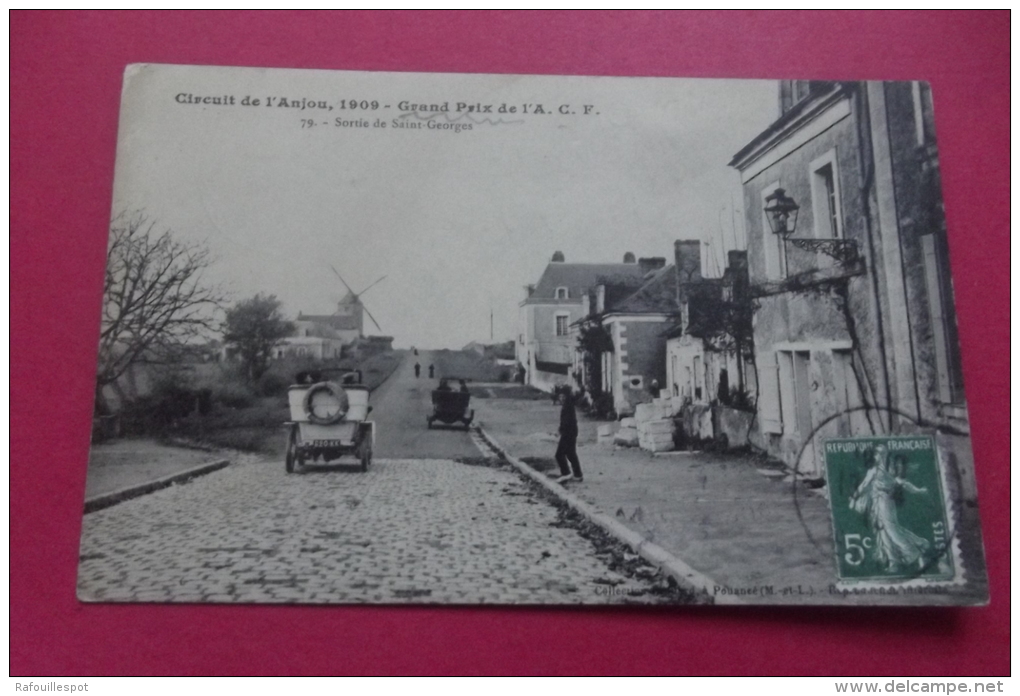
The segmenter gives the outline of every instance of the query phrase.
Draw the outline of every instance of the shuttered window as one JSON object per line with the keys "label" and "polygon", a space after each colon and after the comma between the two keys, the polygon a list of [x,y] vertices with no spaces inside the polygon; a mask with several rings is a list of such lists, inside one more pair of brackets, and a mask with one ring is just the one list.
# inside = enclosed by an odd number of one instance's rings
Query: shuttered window
{"label": "shuttered window", "polygon": [[770,351],[758,354],[757,361],[759,384],[758,409],[762,430],[766,433],[779,434],[783,433],[783,425],[782,408],[780,400],[780,391],[779,370],[775,352]]}

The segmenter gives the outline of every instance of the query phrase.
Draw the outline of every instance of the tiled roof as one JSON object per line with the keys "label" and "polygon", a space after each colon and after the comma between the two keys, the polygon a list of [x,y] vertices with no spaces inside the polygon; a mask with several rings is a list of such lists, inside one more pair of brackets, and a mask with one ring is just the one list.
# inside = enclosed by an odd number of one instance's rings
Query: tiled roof
{"label": "tiled roof", "polygon": [[636,291],[621,301],[613,304],[607,308],[607,313],[674,313],[679,311],[676,293],[677,289],[677,277],[675,265],[669,265],[656,272]]}
{"label": "tiled roof", "polygon": [[307,315],[298,313],[297,321],[306,321],[324,325],[335,330],[357,330],[358,326],[356,317],[348,315]]}
{"label": "tiled roof", "polygon": [[568,288],[570,302],[579,302],[584,292],[597,284],[611,282],[615,279],[622,280],[640,279],[643,271],[637,263],[616,263],[596,264],[574,263],[550,263],[539,280],[534,291],[524,302],[529,303],[542,303],[556,300],[556,290],[560,287]]}

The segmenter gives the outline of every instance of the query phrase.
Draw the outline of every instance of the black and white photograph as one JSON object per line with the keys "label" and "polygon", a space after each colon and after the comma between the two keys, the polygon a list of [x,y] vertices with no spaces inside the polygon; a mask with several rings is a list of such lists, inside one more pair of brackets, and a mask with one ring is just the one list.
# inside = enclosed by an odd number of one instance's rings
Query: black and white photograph
{"label": "black and white photograph", "polygon": [[370,72],[134,64],[124,73],[77,586],[79,600],[99,603],[567,605],[985,605],[988,588],[943,204],[932,92],[926,82],[695,79]]}

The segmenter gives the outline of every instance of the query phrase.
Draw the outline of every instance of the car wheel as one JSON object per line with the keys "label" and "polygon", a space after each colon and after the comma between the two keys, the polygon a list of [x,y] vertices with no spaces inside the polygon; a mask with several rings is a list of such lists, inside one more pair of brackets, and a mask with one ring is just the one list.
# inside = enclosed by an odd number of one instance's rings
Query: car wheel
{"label": "car wheel", "polygon": [[360,467],[362,472],[367,472],[371,463],[372,457],[372,446],[370,440],[366,440],[361,446],[360,459]]}
{"label": "car wheel", "polygon": [[299,433],[298,426],[294,426],[291,430],[289,437],[285,463],[287,473],[294,473],[298,471],[303,467],[304,459],[299,450]]}

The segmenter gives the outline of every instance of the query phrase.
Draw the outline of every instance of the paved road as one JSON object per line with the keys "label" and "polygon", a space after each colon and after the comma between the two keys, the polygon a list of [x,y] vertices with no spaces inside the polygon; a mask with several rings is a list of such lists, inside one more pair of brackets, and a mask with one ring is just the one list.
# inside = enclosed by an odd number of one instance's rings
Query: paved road
{"label": "paved road", "polygon": [[[425,418],[431,411],[431,392],[438,384],[438,373],[435,379],[428,379],[428,366],[434,361],[430,351],[421,351],[417,357],[410,350],[392,376],[372,394],[371,403],[373,407],[372,418],[377,424],[376,455],[382,458],[416,458],[453,459],[465,457],[477,457],[479,453],[467,432],[459,427],[427,429]],[[415,379],[413,367],[416,361],[422,366],[421,377]]]}
{"label": "paved road", "polygon": [[[380,423],[376,460],[368,473],[332,468],[289,476],[276,458],[251,456],[220,472],[85,516],[78,587],[79,598],[87,601],[385,603],[413,602],[496,603],[657,602],[647,583],[612,572],[590,542],[561,521],[555,508],[535,494],[514,471],[493,461],[483,464],[469,433],[426,430],[431,383],[413,378],[413,354],[373,396],[374,418]],[[418,358],[427,367],[425,352]]]}

